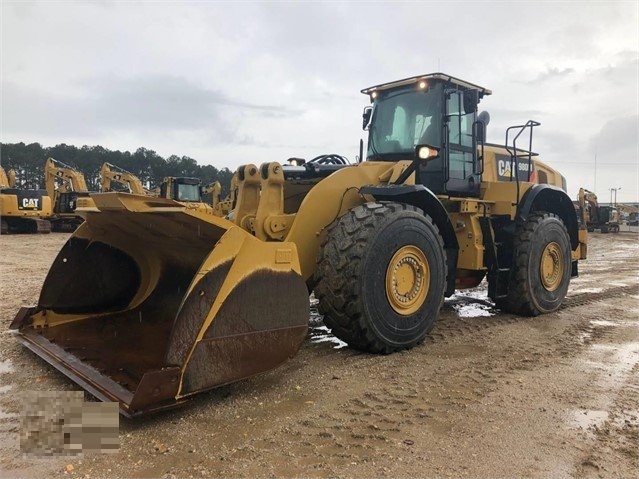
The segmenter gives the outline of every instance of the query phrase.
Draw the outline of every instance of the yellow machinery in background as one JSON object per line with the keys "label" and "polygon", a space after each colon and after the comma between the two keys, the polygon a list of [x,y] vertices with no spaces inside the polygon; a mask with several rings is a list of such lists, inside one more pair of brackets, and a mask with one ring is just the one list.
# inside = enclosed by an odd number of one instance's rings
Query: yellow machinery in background
{"label": "yellow machinery in background", "polygon": [[[142,184],[141,180],[135,175],[115,165],[108,163],[104,163],[101,168],[100,174],[101,182],[101,192],[105,192],[118,191],[113,188],[112,183],[114,182],[127,189],[129,193],[140,195],[162,198],[177,201],[187,208],[209,213],[213,212],[214,205],[209,205],[203,202],[202,195],[201,181],[197,178],[181,177],[165,177],[161,185],[153,191],[146,189]],[[219,191],[217,195],[219,199]]]}
{"label": "yellow machinery in background", "polygon": [[224,199],[220,199],[222,188],[218,180],[202,190],[204,195],[211,195],[211,204],[213,208],[213,214],[222,217],[226,217],[234,209],[237,197],[238,183],[238,176],[236,172],[231,179],[229,195]]}
{"label": "yellow machinery in background", "polygon": [[[224,218],[179,205],[181,192],[194,199],[200,191],[193,182],[167,184],[162,199],[116,192],[94,195],[95,208],[80,212],[87,219],[67,242],[52,265],[35,308],[21,308],[11,326],[24,344],[100,399],[120,402],[121,413],[132,417],[182,404],[196,393],[273,369],[295,354],[308,333],[309,293],[314,292],[326,325],[352,348],[372,353],[391,353],[420,345],[433,326],[445,298],[460,288],[474,287],[487,277],[489,295],[504,312],[532,316],[558,310],[586,252],[586,230],[579,227],[574,206],[564,190],[533,177],[532,131],[539,123],[531,121],[507,129],[505,145],[493,147],[485,142],[486,122],[476,110],[481,99],[491,94],[489,89],[437,72],[374,86],[362,91],[371,102],[362,115],[368,135],[366,158],[355,166],[327,161],[285,165],[276,162],[245,165],[237,169],[237,193],[232,211]],[[498,153],[507,155],[501,171],[517,172],[499,179]]]}
{"label": "yellow machinery in background", "polygon": [[45,219],[51,215],[51,200],[46,191],[38,188],[33,188],[26,185],[17,185],[15,172],[11,170],[6,174],[4,169],[0,166],[0,230],[1,234],[16,233],[50,233],[51,225],[49,221]]}
{"label": "yellow machinery in background", "polygon": [[141,180],[135,175],[117,166],[107,162],[104,162],[100,170],[100,182],[101,180],[100,192],[119,191],[113,188],[112,183],[116,183],[122,188],[126,188],[128,192],[134,194],[152,196],[157,196],[155,193],[145,188],[142,184]]}
{"label": "yellow machinery in background", "polygon": [[618,233],[620,229],[620,214],[618,208],[611,206],[601,206],[595,193],[581,187],[578,194],[578,204],[580,211],[581,223],[585,225],[588,231],[591,232],[598,230],[602,233]]}
{"label": "yellow machinery in background", "polygon": [[202,212],[208,214],[213,214],[213,206],[204,202],[202,198],[202,193],[201,180],[197,178],[183,177],[165,177],[159,188],[159,197],[170,200],[176,201],[189,210]]}
{"label": "yellow machinery in background", "polygon": [[53,231],[73,231],[85,220],[75,212],[77,208],[96,208],[90,196],[83,174],[72,167],[52,158],[48,158],[45,162],[44,171],[46,190],[53,203],[53,210],[50,219]]}

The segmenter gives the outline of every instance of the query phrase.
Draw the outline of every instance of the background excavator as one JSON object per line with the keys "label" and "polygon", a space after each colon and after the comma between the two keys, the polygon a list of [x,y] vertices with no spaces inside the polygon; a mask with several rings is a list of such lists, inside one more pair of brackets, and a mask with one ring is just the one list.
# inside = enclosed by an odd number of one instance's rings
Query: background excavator
{"label": "background excavator", "polygon": [[78,207],[89,208],[96,208],[90,196],[83,174],[72,167],[49,157],[45,162],[44,173],[46,190],[53,203],[53,210],[50,219],[53,231],[73,231],[85,220],[75,212]]}
{"label": "background excavator", "polygon": [[558,310],[586,252],[586,229],[580,229],[573,204],[563,188],[534,179],[535,155],[531,149],[534,120],[508,128],[503,146],[485,143],[486,116],[477,113],[479,101],[492,93],[486,88],[439,72],[377,85],[361,90],[372,105],[364,110],[363,125],[368,134],[366,157],[356,164],[248,164],[237,169],[237,194],[234,208],[226,218],[183,207],[173,189],[161,199],[123,193],[94,194],[95,207],[79,211],[87,220],[64,245],[49,271],[36,306],[19,310],[11,326],[22,343],[100,399],[119,402],[122,415],[137,416],[182,404],[196,393],[273,369],[295,354],[308,333],[310,291],[314,293],[327,326],[352,348],[371,353],[390,353],[418,346],[434,326],[445,296],[488,280],[488,294],[503,311],[530,317]]}
{"label": "background excavator", "polygon": [[617,208],[610,206],[603,206],[599,205],[597,196],[595,193],[581,187],[578,194],[578,203],[580,207],[580,214],[582,223],[586,225],[588,232],[599,230],[603,233],[613,232],[618,233],[620,229],[620,214]]}
{"label": "background excavator", "polygon": [[49,221],[45,219],[51,215],[51,200],[46,191],[38,188],[32,188],[27,185],[16,185],[16,173],[10,169],[8,176],[2,167],[0,167],[0,233],[4,234],[13,233],[50,233],[51,225]]}
{"label": "background excavator", "polygon": [[[155,193],[143,187],[141,180],[138,177],[124,169],[110,163],[104,162],[100,170],[100,192],[121,191],[124,189],[130,193],[134,194],[152,196],[157,196]],[[112,183],[119,185],[119,189],[114,188]]]}

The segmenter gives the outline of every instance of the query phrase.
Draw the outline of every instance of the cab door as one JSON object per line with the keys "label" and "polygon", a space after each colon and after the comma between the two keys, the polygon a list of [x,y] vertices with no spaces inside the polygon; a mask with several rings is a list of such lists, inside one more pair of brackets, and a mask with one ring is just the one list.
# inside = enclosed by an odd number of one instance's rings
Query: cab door
{"label": "cab door", "polygon": [[481,173],[478,163],[477,154],[477,140],[474,134],[474,126],[477,107],[476,92],[471,91],[449,90],[446,94],[446,112],[444,130],[446,145],[444,149],[445,179],[445,185],[446,193],[457,196],[479,196],[480,189]]}

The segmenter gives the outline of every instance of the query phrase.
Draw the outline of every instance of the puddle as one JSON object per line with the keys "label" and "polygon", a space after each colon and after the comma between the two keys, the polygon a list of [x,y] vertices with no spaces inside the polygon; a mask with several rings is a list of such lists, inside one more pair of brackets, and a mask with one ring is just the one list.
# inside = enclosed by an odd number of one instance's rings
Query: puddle
{"label": "puddle", "polygon": [[455,293],[449,298],[446,300],[452,300],[464,298],[471,298],[484,300],[486,302],[492,304],[492,302],[488,299],[487,294],[487,289],[481,285],[476,288],[464,290],[460,290]]}
{"label": "puddle", "polygon": [[494,303],[487,297],[487,292],[485,284],[483,283],[479,287],[471,289],[459,291],[454,294],[445,300],[445,305],[454,309],[460,318],[486,317],[493,316],[497,313]]}
{"label": "puddle", "polygon": [[607,389],[611,394],[624,384],[628,376],[639,362],[639,342],[631,342],[623,344],[590,344],[588,357],[582,360],[582,364],[588,368],[598,373],[597,385]]}
{"label": "puddle", "polygon": [[599,410],[577,410],[572,412],[570,420],[572,427],[575,427],[583,429],[589,429],[595,426],[599,426],[605,422],[608,418],[609,414],[607,411]]}
{"label": "puddle", "polygon": [[574,290],[571,292],[576,293],[599,293],[605,290],[603,289],[605,288],[586,288],[580,289],[578,288]]}
{"label": "puddle", "polygon": [[618,324],[614,322],[606,320],[591,320],[590,323],[591,325],[596,326],[617,326]]}
{"label": "puddle", "polygon": [[8,360],[0,361],[0,374],[5,373],[12,373],[14,370],[13,366],[10,360],[6,359]]}
{"label": "puddle", "polygon": [[630,343],[610,345],[604,344],[596,344],[591,346],[594,351],[600,351],[604,353],[608,353],[613,356],[615,360],[612,369],[619,372],[628,372],[635,364],[639,362],[639,342],[632,342]]}
{"label": "puddle", "polygon": [[491,316],[496,315],[492,307],[487,305],[481,304],[471,304],[469,305],[453,305],[453,307],[457,313],[460,318],[468,318],[486,316]]}
{"label": "puddle", "polygon": [[327,326],[321,325],[323,326],[315,326],[311,327],[310,336],[310,341],[313,343],[322,343],[326,342],[333,343],[333,349],[340,349],[347,346],[347,343],[344,342],[332,335],[331,331]]}

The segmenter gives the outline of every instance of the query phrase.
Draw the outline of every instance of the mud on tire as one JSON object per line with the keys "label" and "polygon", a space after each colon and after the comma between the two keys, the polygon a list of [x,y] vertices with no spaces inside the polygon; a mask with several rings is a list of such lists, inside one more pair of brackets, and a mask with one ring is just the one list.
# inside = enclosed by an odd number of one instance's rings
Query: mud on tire
{"label": "mud on tire", "polygon": [[571,246],[569,234],[562,220],[554,214],[546,212],[535,212],[517,226],[514,242],[514,254],[510,285],[507,297],[496,301],[497,306],[504,311],[525,316],[535,316],[557,310],[561,304],[567,292],[571,275]]}
{"label": "mud on tire", "polygon": [[[356,349],[377,353],[388,353],[412,347],[421,342],[433,326],[443,302],[446,277],[446,260],[441,236],[429,216],[414,206],[390,202],[376,203],[372,202],[353,208],[330,226],[320,251],[315,276],[315,294],[319,301],[319,312],[324,315],[324,322],[336,336]],[[398,285],[394,274],[398,269],[404,271],[402,279],[410,285]]]}

